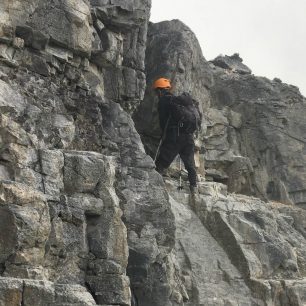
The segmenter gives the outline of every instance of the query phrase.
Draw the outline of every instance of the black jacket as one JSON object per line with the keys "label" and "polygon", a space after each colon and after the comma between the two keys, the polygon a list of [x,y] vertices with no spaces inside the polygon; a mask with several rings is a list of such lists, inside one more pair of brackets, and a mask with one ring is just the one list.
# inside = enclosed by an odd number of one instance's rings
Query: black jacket
{"label": "black jacket", "polygon": [[[167,131],[168,130],[172,128],[178,128],[178,123],[173,119],[175,118],[170,117],[171,111],[173,108],[172,104],[176,103],[174,97],[171,92],[168,91],[163,94],[159,99],[158,107],[159,117],[160,126],[163,132],[167,124]],[[183,97],[183,99],[180,99],[180,104],[183,105],[188,105],[184,103],[186,102],[186,96],[187,98],[188,103],[190,103],[191,98],[198,112],[199,118],[197,122],[197,127],[199,130],[201,126],[202,116],[197,103],[196,105],[195,101],[187,94],[183,93],[180,97]],[[168,126],[167,123],[167,122],[169,118],[169,121]]]}
{"label": "black jacket", "polygon": [[168,92],[163,95],[163,96],[159,98],[158,106],[159,120],[161,129],[164,131],[166,125],[169,117],[170,117],[170,118],[168,125],[168,128],[172,127],[176,127],[177,125],[176,123],[170,116],[170,114],[171,104],[175,102],[171,101],[173,100],[173,95],[169,92]]}

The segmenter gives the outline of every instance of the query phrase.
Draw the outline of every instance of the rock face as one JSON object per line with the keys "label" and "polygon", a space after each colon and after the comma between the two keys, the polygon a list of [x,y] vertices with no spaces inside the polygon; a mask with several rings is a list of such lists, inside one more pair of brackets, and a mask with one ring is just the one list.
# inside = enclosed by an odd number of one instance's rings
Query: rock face
{"label": "rock face", "polygon": [[[295,206],[263,202],[257,198],[227,194],[227,190],[274,199],[303,206],[303,189],[304,183],[302,121],[294,121],[298,114],[303,117],[305,99],[300,96],[296,88],[274,81],[254,77],[237,54],[230,57],[219,57],[210,63],[204,59],[195,35],[179,21],[148,25],[151,0],[88,0],[21,1],[0,1],[0,305],[10,306],[81,305],[164,306],[238,305],[302,305],[306,303],[305,280],[305,211]],[[192,200],[186,192],[177,192],[174,179],[164,180],[154,169],[154,163],[145,150],[152,155],[160,132],[157,124],[156,105],[151,89],[152,80],[161,74],[174,80],[176,92],[190,91],[199,102],[206,117],[200,136],[200,173],[204,174],[204,164],[208,178],[217,182],[202,182],[199,196]],[[285,131],[279,132],[280,124],[287,125]],[[293,113],[287,115],[288,106]],[[267,129],[272,123],[275,129]]]}
{"label": "rock face", "polygon": [[305,126],[302,119],[306,114],[306,101],[296,87],[282,83],[279,79],[270,80],[252,75],[250,69],[242,63],[242,60],[237,53],[232,56],[220,56],[208,63],[203,56],[197,40],[189,28],[177,20],[173,20],[150,25],[148,35],[146,65],[148,86],[144,100],[134,116],[137,128],[146,146],[147,152],[153,156],[160,136],[156,106],[157,102],[152,93],[151,85],[156,78],[163,76],[171,79],[174,86],[174,93],[189,92],[200,102],[204,115],[204,120],[199,138],[201,149],[201,161],[205,165],[207,178],[228,185],[229,192],[236,192],[268,199],[304,206],[304,191],[306,184],[304,138]]}
{"label": "rock face", "polygon": [[[192,92],[195,99],[201,101],[200,106],[202,110],[207,108],[210,103],[210,95],[207,89],[212,85],[213,77],[208,62],[204,59],[198,42],[194,34],[182,23],[178,20],[174,20],[170,22],[167,21],[156,24],[150,24],[148,34],[148,38],[146,54],[146,65],[147,87],[144,99],[134,116],[136,127],[143,139],[148,153],[153,156],[156,150],[156,145],[159,141],[160,135],[160,131],[157,110],[157,100],[152,90],[152,85],[155,79],[159,77],[166,77],[173,81],[174,92],[178,94],[183,91]],[[202,131],[205,132],[205,124]]]}
{"label": "rock face", "polygon": [[[305,298],[305,290],[301,289],[305,283],[304,263],[305,233],[303,227],[304,221],[295,219],[299,215],[304,216],[304,210],[278,203],[293,204],[303,207],[303,192],[305,177],[303,160],[305,159],[303,137],[304,126],[300,117],[305,113],[305,99],[294,86],[283,84],[278,79],[272,80],[253,76],[250,69],[244,65],[238,54],[231,56],[220,56],[208,63],[202,55],[196,38],[189,28],[178,20],[149,25],[146,62],[148,88],[143,102],[134,116],[137,128],[146,146],[147,152],[153,156],[160,136],[157,118],[156,100],[150,86],[156,78],[164,76],[172,80],[175,93],[188,91],[201,103],[205,118],[200,135],[200,162],[205,165],[206,178],[224,184],[210,183],[200,183],[200,195],[192,205],[194,213],[187,208],[190,203],[189,195],[174,190],[172,181],[168,181],[168,189],[172,198],[171,203],[176,218],[177,236],[174,254],[177,258],[178,270],[184,287],[180,292],[181,300],[187,305],[303,305]],[[228,195],[223,191],[227,189],[231,192],[260,197],[266,201],[270,199],[279,202],[265,203],[254,197]],[[294,121],[293,116],[300,119]]]}
{"label": "rock face", "polygon": [[[160,304],[157,299],[170,304],[171,294],[170,253],[174,245],[174,219],[162,179],[154,170],[153,162],[146,154],[131,117],[122,109],[133,110],[144,96],[145,85],[144,62],[150,1],[34,1],[1,1],[0,50],[0,180],[0,276],[0,305],[131,305],[131,290],[135,301],[148,305]],[[165,279],[157,281],[156,274]]]}
{"label": "rock face", "polygon": [[305,198],[304,194],[306,174],[305,165],[304,136],[305,126],[302,119],[306,114],[306,101],[296,87],[281,83],[277,78],[272,81],[264,78],[223,69],[212,67],[215,72],[215,83],[211,90],[212,100],[212,106],[217,108],[226,116],[231,128],[227,128],[228,141],[230,149],[237,155],[245,156],[248,160],[245,164],[245,181],[240,181],[235,179],[238,175],[232,172],[228,180],[231,190],[255,195],[285,203],[291,203],[305,207]]}
{"label": "rock face", "polygon": [[182,281],[185,287],[185,305],[282,305],[302,305],[306,302],[305,289],[306,280],[305,275],[305,252],[306,238],[304,225],[305,221],[305,210],[276,202],[265,203],[257,198],[248,197],[243,195],[227,194],[226,186],[219,183],[205,182],[199,183],[199,195],[191,202],[190,196],[183,191],[177,191],[175,181],[166,181],[171,198],[171,204],[175,215],[177,230],[175,252]]}
{"label": "rock face", "polygon": [[241,74],[251,74],[251,71],[247,66],[242,63],[243,61],[240,57],[238,53],[235,54],[231,56],[219,56],[212,61],[211,62],[217,67],[223,68],[229,70],[233,72],[237,72]]}
{"label": "rock face", "polygon": [[242,276],[237,269],[231,262],[218,242],[213,237],[194,212],[190,209],[188,201],[188,194],[183,195],[186,200],[182,201],[182,194],[174,190],[170,193],[176,198],[171,198],[172,208],[175,214],[177,229],[176,245],[175,249],[177,260],[182,272],[182,281],[186,289],[185,298],[185,305],[234,305],[234,302],[240,305],[253,305],[256,301],[252,297],[251,292],[243,280]]}

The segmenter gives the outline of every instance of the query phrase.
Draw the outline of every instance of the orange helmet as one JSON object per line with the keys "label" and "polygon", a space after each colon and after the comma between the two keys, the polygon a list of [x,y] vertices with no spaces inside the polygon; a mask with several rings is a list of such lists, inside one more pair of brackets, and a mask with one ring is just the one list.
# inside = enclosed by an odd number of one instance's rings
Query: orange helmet
{"label": "orange helmet", "polygon": [[164,78],[160,78],[156,80],[155,81],[153,84],[153,89],[161,88],[170,89],[171,87],[171,83],[169,79]]}

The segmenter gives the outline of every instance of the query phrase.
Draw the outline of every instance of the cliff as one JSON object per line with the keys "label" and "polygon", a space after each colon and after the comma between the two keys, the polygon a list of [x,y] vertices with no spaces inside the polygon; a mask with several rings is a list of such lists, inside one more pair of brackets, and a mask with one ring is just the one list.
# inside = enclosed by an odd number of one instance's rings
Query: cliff
{"label": "cliff", "polygon": [[304,123],[306,99],[301,95],[297,87],[285,84],[278,79],[270,80],[266,78],[254,76],[249,68],[243,64],[238,54],[231,56],[220,56],[208,63],[203,56],[198,41],[190,29],[178,20],[150,25],[146,52],[147,90],[144,100],[135,116],[136,125],[147,147],[149,153],[155,150],[155,135],[160,133],[156,114],[156,103],[150,86],[156,77],[164,75],[174,81],[175,93],[188,92],[200,102],[205,118],[200,139],[202,143],[203,159],[205,158],[206,177],[227,184],[230,191],[301,206],[305,205],[303,193],[306,185],[305,178]]}
{"label": "cliff", "polygon": [[[304,205],[305,176],[304,171],[303,119],[305,110],[305,100],[295,87],[253,76],[238,56],[222,57],[207,63],[193,33],[179,21],[149,24],[151,1],[121,0],[57,0],[53,1],[31,0],[27,1],[0,1],[0,305],[12,306],[81,305],[187,306],[210,305],[301,305],[306,301],[305,211],[298,207]],[[162,74],[174,80],[177,92],[188,91],[200,102],[205,118],[200,140],[199,172],[202,176],[199,195],[193,201],[185,190],[177,192],[174,166],[173,176],[165,181],[154,169],[154,163],[148,154],[154,152],[159,135],[156,112],[151,86],[153,79]]]}
{"label": "cliff", "polygon": [[[220,56],[209,62],[203,57],[198,41],[190,29],[178,20],[149,24],[146,59],[147,90],[143,101],[134,116],[137,128],[144,142],[147,152],[153,156],[160,136],[157,113],[157,104],[151,89],[153,81],[158,77],[164,76],[172,80],[175,93],[188,92],[199,102],[205,118],[198,139],[200,148],[197,159],[199,178],[200,193],[194,202],[188,202],[187,187],[180,193],[173,187],[179,183],[169,182],[167,187],[170,194],[177,230],[175,251],[185,283],[189,299],[184,305],[303,305],[305,298],[305,238],[304,219],[305,213],[303,192],[305,185],[304,123],[302,118],[306,113],[306,101],[295,86],[284,84],[278,79],[271,80],[253,75],[237,53],[231,56]],[[177,177],[178,165],[174,163],[169,173],[173,178]]]}
{"label": "cliff", "polygon": [[50,1],[19,1],[12,3],[1,1],[1,78],[0,82],[1,136],[1,221],[1,286],[1,305],[76,305],[109,304],[130,305],[131,298],[130,287],[145,293],[153,302],[161,284],[152,285],[156,275],[161,270],[174,243],[174,222],[161,177],[155,172],[152,160],[146,155],[132,120],[126,111],[136,107],[143,97],[145,85],[144,65],[145,47],[150,1]]}

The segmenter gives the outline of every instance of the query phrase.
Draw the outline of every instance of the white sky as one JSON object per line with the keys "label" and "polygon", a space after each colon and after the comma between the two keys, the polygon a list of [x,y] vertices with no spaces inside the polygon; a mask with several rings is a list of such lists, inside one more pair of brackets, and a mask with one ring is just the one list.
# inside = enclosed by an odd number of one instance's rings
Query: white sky
{"label": "white sky", "polygon": [[255,75],[271,78],[278,77],[285,83],[292,84],[299,87],[302,94],[306,97],[306,0],[152,0],[151,21],[157,22],[165,20],[180,19],[195,33],[201,45],[204,56],[207,60],[211,60],[220,54],[231,55],[237,52],[243,58],[243,62],[250,68]]}

